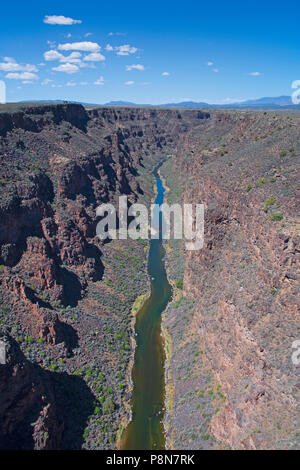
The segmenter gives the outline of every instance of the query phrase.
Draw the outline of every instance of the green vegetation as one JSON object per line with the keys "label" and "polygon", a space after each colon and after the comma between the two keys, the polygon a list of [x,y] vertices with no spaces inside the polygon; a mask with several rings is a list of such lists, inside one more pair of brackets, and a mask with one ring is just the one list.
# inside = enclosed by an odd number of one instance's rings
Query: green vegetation
{"label": "green vegetation", "polygon": [[283,214],[281,213],[272,213],[270,217],[270,219],[272,222],[275,221],[281,221],[283,218]]}
{"label": "green vegetation", "polygon": [[266,178],[263,177],[258,180],[260,181],[258,181],[256,186],[259,187],[263,186],[267,181]]}
{"label": "green vegetation", "polygon": [[104,402],[103,405],[103,413],[106,414],[112,414],[114,411],[115,407],[111,397],[107,397]]}
{"label": "green vegetation", "polygon": [[268,198],[265,202],[264,211],[267,213],[269,209],[270,206],[275,204],[275,202],[276,202],[274,197],[272,197]]}

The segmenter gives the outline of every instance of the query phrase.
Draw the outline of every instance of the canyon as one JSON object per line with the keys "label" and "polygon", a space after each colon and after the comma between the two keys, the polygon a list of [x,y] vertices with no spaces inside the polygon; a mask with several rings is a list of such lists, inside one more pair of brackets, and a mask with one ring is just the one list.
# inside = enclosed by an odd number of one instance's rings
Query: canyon
{"label": "canyon", "polygon": [[115,449],[130,416],[131,372],[134,355],[134,311],[137,300],[148,295],[150,283],[147,273],[148,245],[147,240],[116,240],[101,242],[96,236],[96,207],[103,202],[116,202],[119,195],[127,195],[130,203],[143,202],[149,206],[154,196],[152,168],[165,159],[159,172],[168,190],[167,203],[203,203],[205,207],[205,240],[203,250],[187,252],[181,240],[170,240],[165,243],[167,273],[174,294],[162,317],[162,328],[165,344],[166,410],[164,420],[167,449],[230,449],[299,448],[299,406],[300,390],[299,367],[291,361],[293,341],[300,339],[299,306],[299,195],[300,113],[289,111],[271,111],[85,107],[75,104],[49,104],[4,105],[0,107],[0,298],[0,340],[6,344],[7,364],[0,364],[0,449]]}

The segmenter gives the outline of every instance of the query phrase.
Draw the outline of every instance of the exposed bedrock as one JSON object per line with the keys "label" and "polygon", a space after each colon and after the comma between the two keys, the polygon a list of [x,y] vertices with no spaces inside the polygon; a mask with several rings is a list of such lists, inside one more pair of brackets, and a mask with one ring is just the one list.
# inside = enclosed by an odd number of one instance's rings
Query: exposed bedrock
{"label": "exposed bedrock", "polygon": [[[203,249],[198,251],[185,251],[184,290],[186,295],[196,300],[196,306],[186,331],[187,338],[193,331],[200,353],[199,368],[206,371],[210,381],[198,385],[205,397],[210,397],[212,414],[206,416],[199,404],[199,417],[196,412],[191,419],[191,428],[200,427],[210,417],[206,436],[213,436],[217,444],[236,449],[299,448],[299,367],[292,362],[293,342],[299,339],[299,234],[297,228],[299,221],[299,115],[294,115],[258,112],[254,113],[218,112],[203,133],[201,128],[193,130],[186,137],[174,160],[173,171],[181,177],[185,202],[205,203],[205,236]],[[179,434],[177,420],[183,419],[182,392],[178,391],[174,425]],[[174,359],[174,374],[179,372]],[[175,320],[171,315],[168,321]]]}
{"label": "exposed bedrock", "polygon": [[[0,414],[3,421],[1,444],[3,448],[81,448],[85,424],[94,398],[80,378],[48,370],[52,367],[50,357],[68,366],[68,357],[81,368],[95,357],[78,353],[80,334],[82,343],[93,331],[76,331],[73,326],[75,314],[69,318],[65,312],[71,312],[81,303],[91,316],[95,315],[94,297],[87,297],[87,292],[93,284],[101,281],[104,273],[102,258],[103,246],[96,237],[96,207],[103,202],[116,202],[118,195],[126,194],[131,204],[145,193],[141,185],[140,171],[143,167],[143,159],[165,153],[178,142],[180,136],[197,123],[210,117],[208,113],[189,111],[99,108],[88,111],[80,105],[64,104],[60,105],[30,105],[0,113],[0,164],[1,168],[0,239],[0,292],[4,318],[1,323],[22,345],[41,344],[40,362],[47,364],[48,372],[34,362],[38,348],[34,346],[29,360],[24,357],[14,339],[9,339],[8,365],[1,366],[0,386],[7,391],[1,395]],[[78,420],[72,415],[78,408],[76,401],[69,394],[73,387],[78,388],[80,400],[86,403]],[[61,409],[65,386],[69,386],[69,392],[65,392],[72,413]]]}
{"label": "exposed bedrock", "polygon": [[[143,262],[144,248],[126,257],[124,246],[112,251],[110,261],[105,260],[106,246],[96,238],[96,207],[103,202],[116,202],[119,194],[127,194],[129,203],[152,198],[150,168],[162,157],[172,154],[170,174],[175,192],[181,188],[180,202],[205,203],[205,240],[203,249],[197,252],[185,251],[179,265],[184,266],[183,294],[196,302],[193,314],[185,325],[181,322],[185,315],[179,304],[170,314],[170,332],[173,350],[172,367],[174,378],[183,374],[176,361],[181,353],[176,338],[181,338],[186,366],[197,369],[198,376],[175,382],[173,424],[170,432],[177,448],[200,446],[199,435],[204,448],[227,447],[235,449],[296,448],[299,442],[299,369],[291,362],[292,342],[299,339],[299,241],[296,226],[299,209],[299,118],[297,114],[250,111],[211,111],[140,108],[95,108],[88,110],[78,104],[34,105],[0,113],[0,165],[1,169],[0,238],[0,293],[3,310],[1,327],[9,344],[8,363],[0,368],[0,386],[4,391],[8,382],[14,393],[0,393],[0,415],[5,425],[0,427],[5,448],[18,447],[19,429],[25,429],[19,448],[92,448],[113,448],[113,435],[103,442],[98,438],[108,432],[90,425],[90,438],[85,428],[88,418],[103,406],[94,400],[104,392],[87,385],[91,373],[87,368],[92,361],[102,370],[114,363],[114,350],[122,344],[122,354],[126,352],[126,329],[120,314],[126,309],[128,294],[120,277],[130,264]],[[37,348],[24,357],[14,337],[23,345],[33,341],[44,346],[42,360],[48,369],[44,370],[35,360]],[[189,403],[192,387],[203,397],[209,412]],[[121,408],[123,383],[116,383],[116,414]],[[189,358],[187,344],[193,336],[199,354]],[[64,372],[56,372],[56,364],[64,363]],[[112,322],[119,322],[119,330],[112,333]],[[99,358],[92,348],[97,342]],[[98,328],[100,317],[106,327]],[[125,276],[134,276],[134,267]],[[119,295],[121,308],[114,303]],[[108,347],[101,352],[102,343]]]}

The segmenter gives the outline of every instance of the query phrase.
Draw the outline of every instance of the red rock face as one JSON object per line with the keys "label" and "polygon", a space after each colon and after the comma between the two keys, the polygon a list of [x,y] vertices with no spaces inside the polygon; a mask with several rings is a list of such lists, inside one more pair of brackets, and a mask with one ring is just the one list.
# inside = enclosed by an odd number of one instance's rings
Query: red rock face
{"label": "red rock face", "polygon": [[[297,408],[299,401],[299,373],[291,358],[293,341],[299,337],[299,235],[296,229],[299,211],[299,116],[292,116],[245,112],[241,113],[215,113],[213,122],[190,133],[176,157],[174,171],[183,176],[185,201],[205,204],[205,247],[197,252],[185,252],[184,288],[186,295],[197,301],[192,321],[185,334],[190,335],[192,329],[201,352],[198,367],[212,377],[207,383],[198,383],[205,396],[212,397],[207,434],[214,438],[212,446],[226,446],[235,449],[296,448],[300,446],[297,431],[299,420]],[[180,402],[183,392],[179,391],[177,396],[178,416],[182,413]],[[204,425],[199,406],[198,426]],[[190,426],[196,426],[196,412]],[[174,377],[180,374],[174,365]],[[282,214],[277,221],[274,213]],[[195,379],[192,387],[198,387]]]}
{"label": "red rock face", "polygon": [[[113,301],[120,295],[120,305],[126,301],[126,291],[109,291],[119,284],[119,275],[113,265],[115,257],[105,267],[110,275],[101,283],[104,269],[101,253],[107,250],[95,237],[95,209],[101,202],[114,202],[121,193],[133,202],[150,194],[142,172],[163,154],[174,154],[173,167],[168,176],[178,177],[173,189],[181,184],[184,202],[205,203],[205,246],[198,252],[184,252],[179,264],[184,265],[184,293],[187,299],[195,301],[192,316],[184,320],[186,312],[178,304],[167,317],[173,342],[172,377],[181,377],[183,366],[198,372],[176,382],[173,423],[170,432],[175,440],[174,448],[213,448],[254,449],[299,447],[298,424],[299,383],[298,370],[291,360],[291,344],[299,335],[298,285],[299,241],[296,226],[299,209],[299,117],[295,115],[241,111],[213,112],[120,108],[101,108],[87,111],[80,105],[31,106],[22,112],[0,113],[1,200],[0,211],[0,293],[4,319],[1,328],[8,328],[12,354],[7,365],[0,367],[0,413],[5,424],[0,439],[4,448],[76,448],[96,442],[99,431],[92,428],[89,444],[81,444],[88,417],[94,413],[96,386],[86,386],[77,374],[94,362],[104,371],[115,364],[114,350],[100,348],[114,337],[107,339],[108,318],[118,322],[117,308],[113,303],[111,311],[101,298],[108,290]],[[18,347],[11,338],[21,334],[20,344],[43,344],[42,364],[49,368],[45,371],[35,363],[35,347],[28,353],[29,359],[18,355]],[[203,396],[205,410],[188,400],[197,389],[199,400]],[[79,407],[79,402],[87,405],[77,422],[70,409]],[[53,360],[66,364],[62,373],[51,369]],[[79,398],[75,403],[65,390],[74,390]],[[195,343],[191,358],[188,353],[192,337]],[[21,442],[18,429],[26,429]],[[124,270],[129,263],[130,256],[122,264]],[[68,394],[68,404],[61,398]],[[76,322],[80,309],[82,318]]]}
{"label": "red rock face", "polygon": [[[84,299],[92,284],[100,280],[103,274],[101,255],[102,247],[96,237],[96,207],[103,202],[114,202],[119,194],[127,194],[130,202],[136,201],[143,192],[137,177],[143,158],[154,155],[176,142],[179,136],[200,120],[210,116],[198,112],[137,109],[95,109],[89,112],[79,105],[30,106],[21,111],[0,114],[0,163],[2,176],[0,214],[0,288],[1,302],[10,315],[2,321],[11,328],[22,332],[21,343],[27,341],[45,345],[43,360],[50,366],[47,354],[57,360],[66,360],[70,355],[70,342],[76,343],[77,332],[62,317],[63,307],[76,307],[80,299],[88,312],[94,315],[93,299]],[[54,439],[56,415],[54,404],[60,401],[55,391],[48,401],[43,402],[44,378],[42,373],[33,389],[19,391],[25,402],[17,400],[18,392],[6,425],[3,448],[17,446],[17,423],[28,420],[31,407],[37,406],[38,412],[31,423],[34,434],[24,442],[24,447],[43,448],[59,448],[75,444],[74,437],[61,439],[62,426],[57,422],[57,439]],[[79,395],[86,396],[87,402],[92,402],[89,392],[78,382]],[[83,354],[78,359],[78,368],[93,359],[92,354],[86,358]],[[29,384],[32,371],[29,360],[26,365],[25,382]],[[23,410],[13,427],[10,423],[18,406]],[[12,385],[15,374],[12,365],[6,376]],[[84,342],[90,333],[88,326],[81,330]],[[81,423],[76,438],[79,442],[84,430]],[[65,377],[55,379],[63,388]],[[3,412],[7,414],[6,405],[2,404]],[[49,438],[50,426],[54,429]]]}

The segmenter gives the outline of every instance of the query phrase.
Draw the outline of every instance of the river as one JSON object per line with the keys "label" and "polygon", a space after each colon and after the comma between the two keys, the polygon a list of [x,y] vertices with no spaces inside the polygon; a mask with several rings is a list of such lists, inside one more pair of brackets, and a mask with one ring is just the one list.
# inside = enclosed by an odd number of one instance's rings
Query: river
{"label": "river", "polygon": [[[132,418],[124,433],[121,446],[121,450],[163,450],[165,446],[164,428],[162,424],[165,394],[164,366],[165,358],[163,343],[163,339],[161,335],[161,314],[165,309],[172,295],[172,290],[167,278],[164,262],[164,250],[160,234],[160,239],[150,239],[148,263],[148,273],[151,280],[151,294],[137,314],[135,329],[137,343],[135,353],[135,359],[132,374],[132,378],[134,386],[131,400]],[[156,169],[154,173],[157,192],[155,203],[161,205],[164,200],[165,189]],[[159,216],[161,227],[161,212]]]}

